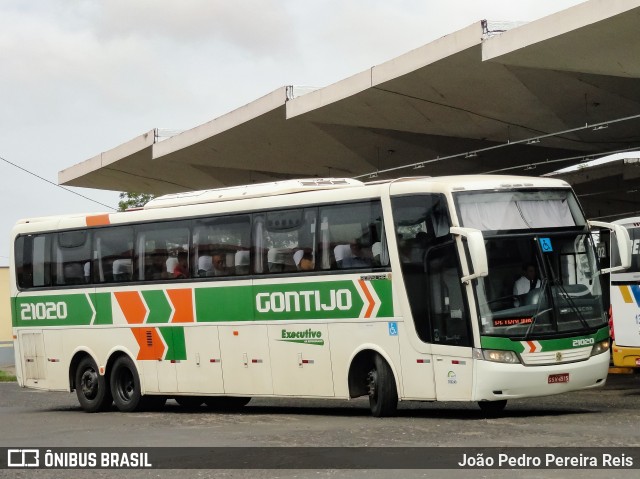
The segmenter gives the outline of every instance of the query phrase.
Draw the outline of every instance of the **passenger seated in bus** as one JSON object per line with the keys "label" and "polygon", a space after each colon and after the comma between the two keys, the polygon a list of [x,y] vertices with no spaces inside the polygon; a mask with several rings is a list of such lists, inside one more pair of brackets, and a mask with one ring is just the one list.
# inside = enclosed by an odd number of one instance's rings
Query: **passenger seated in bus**
{"label": "passenger seated in bus", "polygon": [[122,282],[131,280],[132,263],[131,259],[127,258],[122,258],[114,260],[112,267],[114,281],[118,282]]}
{"label": "passenger seated in bus", "polygon": [[270,248],[267,255],[268,269],[270,273],[278,273],[295,270],[293,259],[290,248]]}
{"label": "passenger seated in bus", "polygon": [[84,278],[84,268],[78,263],[66,263],[64,266],[64,275],[63,282],[59,282],[59,284],[72,285],[80,285],[85,283]]}
{"label": "passenger seated in bus", "polygon": [[519,306],[527,293],[531,290],[541,287],[541,283],[537,276],[535,264],[528,262],[523,264],[522,271],[522,276],[515,281],[513,288],[513,295],[516,297],[514,301],[514,306]]}
{"label": "passenger seated in bus", "polygon": [[301,249],[294,252],[293,259],[295,264],[298,270],[303,271],[309,271],[314,269],[314,262],[312,252],[305,249]]}
{"label": "passenger seated in bus", "polygon": [[144,280],[153,280],[164,279],[168,277],[168,274],[166,272],[166,256],[159,251],[148,253],[145,258],[145,263]]}
{"label": "passenger seated in bus", "polygon": [[340,244],[335,246],[334,251],[334,257],[338,268],[342,268],[342,262],[345,257],[351,255],[350,249],[350,245],[346,244]]}
{"label": "passenger seated in bus", "polygon": [[209,275],[208,273],[207,276],[226,276],[231,273],[226,265],[226,255],[222,253],[214,253],[212,257],[211,256],[212,262],[212,271]]}
{"label": "passenger seated in bus", "polygon": [[235,275],[244,275],[249,274],[250,264],[250,251],[241,250],[236,252],[234,260],[235,264]]}
{"label": "passenger seated in bus", "polygon": [[371,266],[371,258],[367,255],[362,246],[360,240],[353,240],[350,244],[350,254],[346,256],[342,259],[342,268],[365,268]]}
{"label": "passenger seated in bus", "polygon": [[198,258],[198,276],[200,277],[211,276],[213,271],[212,256],[208,255],[203,255]]}
{"label": "passenger seated in bus", "polygon": [[185,251],[180,251],[177,256],[173,269],[171,273],[171,277],[178,279],[184,279],[190,277],[189,270],[188,257],[188,253]]}

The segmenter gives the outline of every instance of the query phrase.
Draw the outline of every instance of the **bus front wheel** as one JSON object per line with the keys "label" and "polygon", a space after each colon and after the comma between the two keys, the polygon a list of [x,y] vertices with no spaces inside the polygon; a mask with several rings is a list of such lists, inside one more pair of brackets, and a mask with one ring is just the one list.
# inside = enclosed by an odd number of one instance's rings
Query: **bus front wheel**
{"label": "bus front wheel", "polygon": [[75,387],[78,400],[83,410],[87,412],[97,412],[106,410],[112,405],[112,396],[105,377],[99,374],[97,365],[91,357],[87,356],[80,361],[75,373]]}
{"label": "bus front wheel", "polygon": [[367,387],[371,412],[374,417],[381,417],[392,416],[396,414],[398,399],[396,385],[392,370],[386,361],[380,356],[376,354],[374,360],[373,368],[368,372],[367,379]]}
{"label": "bus front wheel", "polygon": [[127,356],[121,356],[114,362],[110,376],[110,385],[114,403],[121,412],[132,412],[141,409],[143,405],[140,382],[136,367],[132,360]]}

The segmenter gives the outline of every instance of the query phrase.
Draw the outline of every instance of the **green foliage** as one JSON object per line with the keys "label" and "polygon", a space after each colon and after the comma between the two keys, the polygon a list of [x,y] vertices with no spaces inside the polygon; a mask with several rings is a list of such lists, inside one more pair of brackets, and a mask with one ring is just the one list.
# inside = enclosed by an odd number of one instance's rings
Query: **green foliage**
{"label": "green foliage", "polygon": [[0,382],[15,382],[16,380],[16,376],[8,372],[0,370]]}
{"label": "green foliage", "polygon": [[130,208],[142,207],[149,201],[156,197],[155,195],[147,193],[122,192],[119,196],[120,200],[118,204],[118,211],[124,211]]}

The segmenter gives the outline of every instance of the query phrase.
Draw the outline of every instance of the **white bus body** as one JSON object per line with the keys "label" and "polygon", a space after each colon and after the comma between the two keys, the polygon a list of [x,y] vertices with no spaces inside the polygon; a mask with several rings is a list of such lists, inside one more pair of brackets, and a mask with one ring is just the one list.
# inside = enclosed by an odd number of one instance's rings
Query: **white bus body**
{"label": "white bus body", "polygon": [[[398,400],[478,401],[483,410],[501,410],[509,399],[554,394],[604,385],[608,367],[608,329],[602,305],[600,275],[586,221],[569,186],[560,180],[499,176],[464,176],[436,178],[412,178],[367,184],[342,179],[300,180],[158,197],[141,210],[100,215],[63,216],[20,221],[12,231],[11,290],[17,378],[22,387],[76,392],[83,409],[94,412],[116,405],[122,412],[163,404],[168,396],[182,404],[237,408],[255,396],[303,397],[348,399],[368,395],[374,416],[393,415]],[[523,263],[531,261],[538,267],[539,285],[517,299],[511,290]]]}

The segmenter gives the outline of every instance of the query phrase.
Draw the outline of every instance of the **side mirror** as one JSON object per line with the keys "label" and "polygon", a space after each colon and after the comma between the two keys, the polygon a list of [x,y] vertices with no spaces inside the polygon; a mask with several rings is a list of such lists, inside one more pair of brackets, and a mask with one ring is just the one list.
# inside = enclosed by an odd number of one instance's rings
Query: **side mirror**
{"label": "side mirror", "polygon": [[621,225],[596,221],[587,221],[590,228],[595,227],[609,229],[615,238],[618,254],[619,252],[620,265],[611,265],[611,267],[602,269],[600,273],[605,274],[615,272],[627,269],[631,266],[631,257],[632,247],[630,238],[627,229]]}
{"label": "side mirror", "polygon": [[483,235],[481,231],[473,228],[451,227],[450,232],[455,235],[461,236],[466,238],[469,254],[471,261],[470,270],[470,274],[461,278],[461,282],[465,283],[476,278],[486,276],[488,275],[488,263],[485,245]]}

